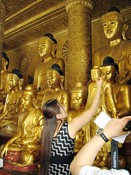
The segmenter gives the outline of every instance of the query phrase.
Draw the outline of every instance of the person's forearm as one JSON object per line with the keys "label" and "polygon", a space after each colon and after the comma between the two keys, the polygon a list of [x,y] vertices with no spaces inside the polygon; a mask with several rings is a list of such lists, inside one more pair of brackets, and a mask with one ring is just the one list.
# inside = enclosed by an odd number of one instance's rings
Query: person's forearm
{"label": "person's forearm", "polygon": [[88,119],[89,121],[91,117],[95,114],[99,107],[100,100],[101,94],[101,87],[98,86],[97,89],[96,94],[92,103],[89,109],[85,109],[87,110],[83,112],[83,117],[85,114],[86,118],[88,113]]}
{"label": "person's forearm", "polygon": [[101,96],[101,87],[98,86],[97,89],[96,94],[92,103],[91,107],[90,108],[94,113],[95,114],[99,107],[100,100]]}
{"label": "person's forearm", "polygon": [[[104,144],[105,142],[101,136],[98,136],[96,135],[87,143],[85,145],[78,153],[72,162],[70,168],[72,174],[75,175],[79,175],[79,173],[82,167],[87,165],[91,166],[92,165],[97,154]],[[104,133],[107,138],[110,139],[114,137],[119,136],[125,134],[129,133],[128,132],[123,130],[123,129],[130,120],[131,122],[131,116],[127,116],[129,117],[124,117],[120,119],[111,119],[103,129],[104,129]]]}
{"label": "person's forearm", "polygon": [[70,123],[69,128],[73,128],[73,132],[71,129],[70,132],[71,130],[70,134],[72,135],[73,138],[75,133],[76,135],[76,132],[89,122],[99,108],[99,104],[100,100],[101,92],[102,79],[100,77],[97,87],[97,91],[94,99],[90,108],[89,109],[85,109],[78,117],[73,118],[73,119]]}
{"label": "person's forearm", "polygon": [[103,139],[100,137],[96,135],[96,136],[93,137],[89,142],[85,144],[83,148],[79,151],[72,162],[70,166],[70,170],[73,175],[79,175],[79,173],[82,167],[87,165],[91,166],[89,165],[92,165],[97,154],[101,148],[104,144],[105,143]]}
{"label": "person's forearm", "polygon": [[97,154],[101,148],[104,144],[105,142],[101,137],[96,135],[97,136],[95,136],[86,144],[84,146],[79,152],[76,156],[75,159],[74,163],[75,165],[78,164],[78,166],[88,165],[92,165]]}

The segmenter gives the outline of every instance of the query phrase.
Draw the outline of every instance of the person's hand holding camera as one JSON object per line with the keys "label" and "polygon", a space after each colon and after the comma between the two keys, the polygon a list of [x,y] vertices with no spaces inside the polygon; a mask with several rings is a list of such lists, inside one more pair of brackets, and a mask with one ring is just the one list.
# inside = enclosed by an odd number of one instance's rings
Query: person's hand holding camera
{"label": "person's hand holding camera", "polygon": [[[127,116],[129,117],[124,117],[120,119],[116,119],[112,118],[107,124],[104,128],[104,133],[108,139],[118,136],[123,135],[128,133],[130,129],[129,125],[131,124],[131,116]],[[128,130],[127,128],[128,126]]]}

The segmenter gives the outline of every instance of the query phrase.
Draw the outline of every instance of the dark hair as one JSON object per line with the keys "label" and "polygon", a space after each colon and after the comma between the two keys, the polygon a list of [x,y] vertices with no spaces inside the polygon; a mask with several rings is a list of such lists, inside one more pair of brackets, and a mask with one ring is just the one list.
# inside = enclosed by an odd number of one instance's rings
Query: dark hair
{"label": "dark hair", "polygon": [[29,75],[28,76],[28,84],[33,84],[34,80],[34,77],[33,77]]}
{"label": "dark hair", "polygon": [[101,66],[101,67],[106,66],[114,66],[114,67],[118,73],[119,69],[119,68],[117,64],[115,63],[113,58],[109,56],[108,56],[104,58],[103,63]]}
{"label": "dark hair", "polygon": [[44,116],[44,122],[42,134],[41,139],[41,156],[40,171],[40,175],[46,175],[48,174],[48,170],[50,161],[51,144],[54,134],[57,124],[57,122],[56,115],[60,113],[60,107],[58,101],[55,99],[47,101],[44,105],[43,103],[42,109],[41,109]]}
{"label": "dark hair", "polygon": [[58,64],[53,64],[51,67],[52,70],[56,70],[62,77],[64,75],[62,70]]}
{"label": "dark hair", "polygon": [[112,8],[108,9],[108,12],[116,11],[116,12],[120,13],[120,10],[116,7],[110,7]]}
{"label": "dark hair", "polygon": [[23,78],[23,76],[20,71],[19,69],[14,69],[13,68],[12,73],[17,75],[19,79],[20,77],[20,79]]}
{"label": "dark hair", "polygon": [[47,33],[43,35],[47,37],[49,37],[56,45],[57,43],[57,41],[51,33]]}
{"label": "dark hair", "polygon": [[9,59],[6,53],[4,52],[2,52],[2,56],[8,63],[6,67],[8,70],[10,60]]}

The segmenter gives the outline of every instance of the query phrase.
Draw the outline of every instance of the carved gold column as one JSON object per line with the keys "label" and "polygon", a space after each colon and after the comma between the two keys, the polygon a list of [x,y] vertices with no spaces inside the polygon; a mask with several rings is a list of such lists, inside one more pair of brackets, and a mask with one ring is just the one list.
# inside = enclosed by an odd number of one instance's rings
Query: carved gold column
{"label": "carved gold column", "polygon": [[3,43],[4,30],[4,26],[5,14],[5,10],[4,5],[2,0],[0,0],[0,71],[1,69],[2,57]]}
{"label": "carved gold column", "polygon": [[67,68],[67,83],[68,89],[70,89],[75,85],[77,81],[80,81],[85,84],[89,80],[90,76],[91,58],[91,13],[93,8],[93,4],[92,0],[67,0],[66,3],[66,9],[68,13],[68,37],[69,47],[69,51],[68,55],[69,55],[66,68]]}

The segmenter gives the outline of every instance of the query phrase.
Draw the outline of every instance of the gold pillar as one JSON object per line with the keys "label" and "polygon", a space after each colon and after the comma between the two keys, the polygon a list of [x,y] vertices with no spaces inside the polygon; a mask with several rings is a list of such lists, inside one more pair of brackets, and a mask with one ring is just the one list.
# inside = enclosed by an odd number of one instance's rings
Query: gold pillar
{"label": "gold pillar", "polygon": [[67,63],[66,70],[67,83],[68,89],[71,89],[75,85],[77,81],[81,81],[84,85],[88,81],[90,77],[91,59],[91,13],[93,8],[93,4],[92,0],[67,0],[66,3],[66,9],[68,13],[68,37],[69,47],[69,51],[68,55],[69,55]]}
{"label": "gold pillar", "polygon": [[1,67],[2,62],[2,58],[3,44],[4,28],[5,13],[5,10],[4,5],[2,0],[0,0],[0,71],[1,69],[2,65]]}

